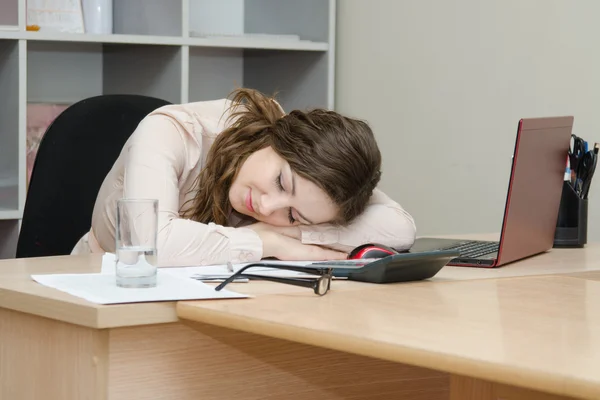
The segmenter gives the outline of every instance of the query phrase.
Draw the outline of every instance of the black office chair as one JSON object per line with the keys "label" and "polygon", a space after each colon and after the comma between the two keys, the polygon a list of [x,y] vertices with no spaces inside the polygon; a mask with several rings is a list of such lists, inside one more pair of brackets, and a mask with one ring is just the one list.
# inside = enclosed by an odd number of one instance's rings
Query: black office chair
{"label": "black office chair", "polygon": [[29,185],[16,252],[16,258],[61,255],[70,254],[77,241],[90,229],[93,207],[102,182],[117,158],[124,144],[144,117],[157,108],[171,103],[160,99],[138,95],[103,95],[86,99],[73,104],[57,117],[47,130],[40,142]]}

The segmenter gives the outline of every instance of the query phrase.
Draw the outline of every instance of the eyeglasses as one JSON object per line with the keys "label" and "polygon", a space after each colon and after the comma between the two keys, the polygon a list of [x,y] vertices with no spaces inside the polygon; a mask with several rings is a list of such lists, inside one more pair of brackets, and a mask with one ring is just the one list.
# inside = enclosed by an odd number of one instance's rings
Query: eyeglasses
{"label": "eyeglasses", "polygon": [[[305,267],[286,265],[278,265],[258,263],[252,263],[241,268],[230,276],[215,288],[216,291],[220,291],[229,283],[240,277],[251,279],[257,279],[294,285],[313,289],[314,293],[320,296],[324,295],[329,291],[332,278],[332,268],[316,267]],[[294,278],[288,277],[280,277],[248,273],[243,272],[252,267],[258,267],[278,269],[300,272],[318,276],[314,277],[298,277]]]}

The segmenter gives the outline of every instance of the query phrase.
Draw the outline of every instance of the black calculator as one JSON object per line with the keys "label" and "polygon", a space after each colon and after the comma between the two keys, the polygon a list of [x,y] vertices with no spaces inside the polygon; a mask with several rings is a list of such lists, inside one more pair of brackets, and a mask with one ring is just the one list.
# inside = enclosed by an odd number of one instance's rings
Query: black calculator
{"label": "black calculator", "polygon": [[318,267],[331,267],[335,278],[346,278],[350,280],[374,283],[392,283],[425,280],[434,276],[455,257],[460,256],[457,250],[437,250],[428,252],[412,253],[402,253],[391,255],[381,258],[322,261],[308,265]]}

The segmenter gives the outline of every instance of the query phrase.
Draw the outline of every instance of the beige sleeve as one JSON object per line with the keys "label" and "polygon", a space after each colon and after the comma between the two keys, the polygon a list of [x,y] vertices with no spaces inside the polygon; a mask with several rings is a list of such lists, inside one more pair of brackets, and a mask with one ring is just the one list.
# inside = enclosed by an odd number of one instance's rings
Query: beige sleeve
{"label": "beige sleeve", "polygon": [[246,228],[233,228],[212,224],[204,224],[180,218],[179,211],[179,180],[187,166],[188,148],[193,145],[197,147],[195,140],[191,140],[188,133],[169,117],[162,115],[150,115],[142,121],[132,136],[125,153],[124,196],[131,198],[153,198],[159,200],[158,242],[157,247],[159,264],[165,266],[179,266],[221,264],[231,261],[235,263],[260,260],[262,256],[262,242],[255,232]]}
{"label": "beige sleeve", "polygon": [[338,227],[328,224],[309,226],[301,226],[303,243],[321,245],[339,250],[348,252],[359,245],[373,242],[383,244],[399,250],[409,249],[414,243],[416,236],[416,227],[413,217],[396,202],[391,199],[381,191],[376,188],[365,211],[349,225],[345,227]]}

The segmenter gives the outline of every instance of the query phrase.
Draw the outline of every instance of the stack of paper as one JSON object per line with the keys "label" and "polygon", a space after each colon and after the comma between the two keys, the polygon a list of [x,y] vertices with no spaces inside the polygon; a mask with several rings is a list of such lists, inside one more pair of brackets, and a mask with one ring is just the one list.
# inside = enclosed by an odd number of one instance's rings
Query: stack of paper
{"label": "stack of paper", "polygon": [[[213,282],[226,279],[239,270],[250,263],[241,263],[239,264],[233,264],[231,269],[226,265],[215,265],[187,267],[162,267],[158,270],[168,271],[171,275]],[[290,277],[313,276],[309,274],[281,269],[264,267],[254,267],[247,270],[247,272],[257,275],[263,275],[281,277]],[[102,265],[102,271],[105,273],[114,273],[115,265],[115,255],[111,253],[107,253],[103,256]],[[273,265],[282,265],[305,266],[314,263],[314,261],[297,261],[293,262],[287,261],[261,261],[262,264]]]}
{"label": "stack of paper", "polygon": [[[206,280],[226,279],[234,273],[250,263],[244,263],[242,264],[233,264],[233,271],[225,265],[219,265],[196,267],[188,271],[190,277],[195,279]],[[295,278],[296,277],[309,277],[314,275],[301,272],[265,267],[257,267],[248,268],[244,272],[255,275]],[[312,261],[287,262],[275,261],[260,262],[269,265],[276,265],[281,264],[297,266],[305,266],[314,262]]]}

